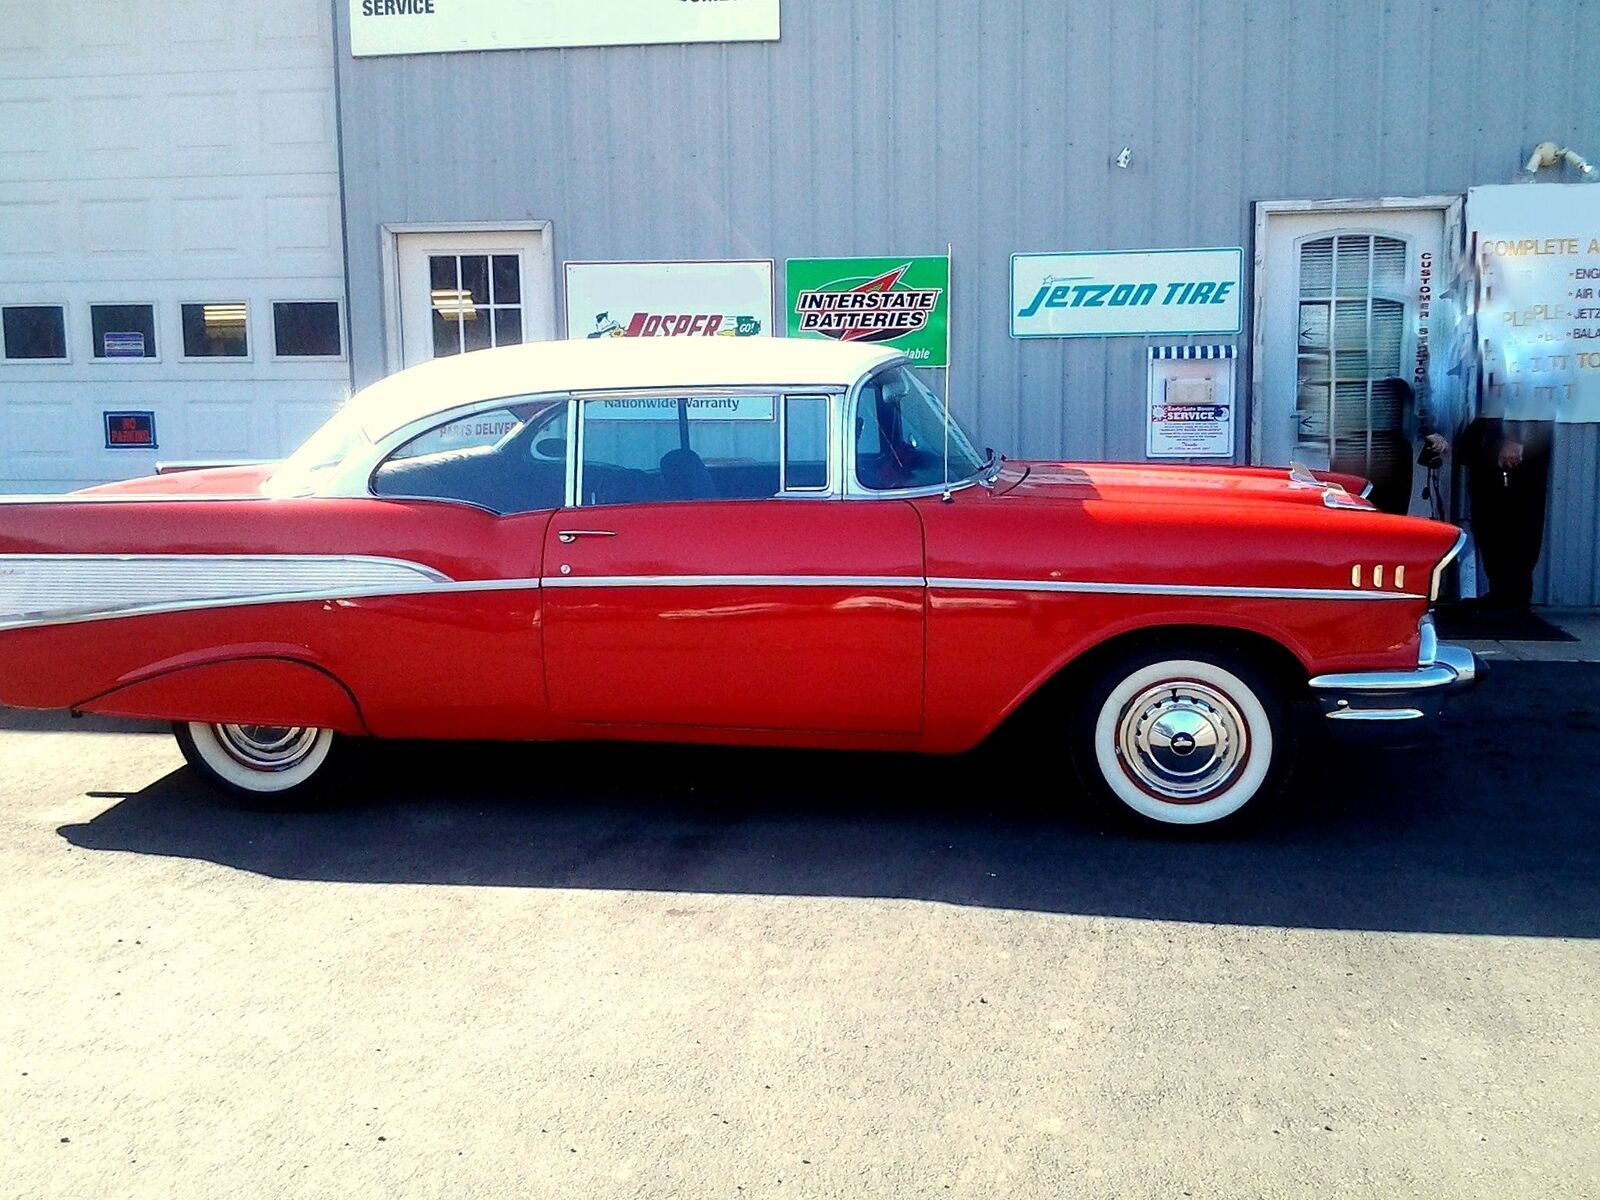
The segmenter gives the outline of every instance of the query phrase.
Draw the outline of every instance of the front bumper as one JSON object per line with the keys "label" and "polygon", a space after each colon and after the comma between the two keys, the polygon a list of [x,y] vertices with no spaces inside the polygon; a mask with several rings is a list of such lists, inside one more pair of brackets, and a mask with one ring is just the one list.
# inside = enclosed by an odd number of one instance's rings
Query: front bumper
{"label": "front bumper", "polygon": [[1485,665],[1467,648],[1437,643],[1430,618],[1424,620],[1420,661],[1414,670],[1338,673],[1312,677],[1309,685],[1326,718],[1339,724],[1382,723],[1409,724],[1438,714],[1446,697],[1472,687],[1487,673]]}

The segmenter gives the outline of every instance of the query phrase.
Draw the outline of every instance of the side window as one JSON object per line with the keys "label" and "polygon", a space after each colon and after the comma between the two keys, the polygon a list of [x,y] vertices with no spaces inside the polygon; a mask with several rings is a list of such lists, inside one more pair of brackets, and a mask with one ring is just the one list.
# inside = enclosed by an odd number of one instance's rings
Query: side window
{"label": "side window", "polygon": [[445,422],[407,441],[390,454],[372,475],[371,490],[376,496],[457,500],[504,514],[558,508],[564,503],[566,470],[566,400],[560,399],[513,404]]}
{"label": "side window", "polygon": [[785,396],[784,401],[784,459],[783,486],[786,491],[824,491],[828,484],[828,414],[829,398],[825,396]]}
{"label": "side window", "polygon": [[860,388],[854,417],[855,469],[861,487],[877,491],[930,487],[946,479],[946,452],[949,458],[948,476],[952,481],[966,478],[982,468],[982,460],[958,425],[950,423],[948,440],[942,403],[907,367],[897,366],[879,373]]}
{"label": "side window", "polygon": [[773,497],[780,492],[779,397],[767,395],[707,396],[594,399],[584,403],[578,502],[586,505],[714,499],[755,499]]}

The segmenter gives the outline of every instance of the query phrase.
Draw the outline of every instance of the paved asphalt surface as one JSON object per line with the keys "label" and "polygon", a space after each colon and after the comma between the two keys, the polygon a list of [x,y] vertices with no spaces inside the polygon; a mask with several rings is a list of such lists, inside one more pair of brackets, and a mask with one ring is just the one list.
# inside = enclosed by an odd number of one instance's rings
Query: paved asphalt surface
{"label": "paved asphalt surface", "polygon": [[899,1197],[1594,1196],[1600,1193],[1600,802],[1600,666],[1507,663],[1448,719],[1437,743],[1407,753],[1304,750],[1291,804],[1253,832],[1189,844],[1115,834],[1070,808],[1058,772],[1028,774],[1002,746],[958,761],[644,748],[385,747],[346,807],[312,816],[265,815],[220,807],[188,776],[169,737],[0,711],[0,1197]]}

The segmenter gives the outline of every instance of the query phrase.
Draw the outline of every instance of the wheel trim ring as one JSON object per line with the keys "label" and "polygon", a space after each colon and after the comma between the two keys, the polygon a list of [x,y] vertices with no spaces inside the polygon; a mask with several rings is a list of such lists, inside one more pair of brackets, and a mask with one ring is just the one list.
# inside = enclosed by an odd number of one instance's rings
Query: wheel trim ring
{"label": "wheel trim ring", "polygon": [[[1127,779],[1142,792],[1161,803],[1179,805],[1199,805],[1216,799],[1243,773],[1252,755],[1248,724],[1234,701],[1217,686],[1189,678],[1156,680],[1123,705],[1116,722],[1116,757]],[[1150,733],[1163,718],[1179,713],[1198,718],[1216,737],[1215,769],[1200,768],[1183,775],[1164,771],[1150,753]],[[1169,782],[1186,778],[1195,782]]]}
{"label": "wheel trim ring", "polygon": [[213,726],[218,743],[233,761],[249,770],[266,773],[276,773],[290,770],[304,762],[315,750],[321,730],[315,727],[272,726],[245,724],[218,724]]}

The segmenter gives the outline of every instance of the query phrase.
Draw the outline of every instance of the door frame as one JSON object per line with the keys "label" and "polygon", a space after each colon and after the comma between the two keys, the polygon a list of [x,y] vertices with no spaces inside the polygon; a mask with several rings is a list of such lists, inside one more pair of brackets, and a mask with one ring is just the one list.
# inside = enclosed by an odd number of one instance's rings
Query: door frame
{"label": "door frame", "polygon": [[1267,324],[1264,318],[1267,229],[1271,216],[1325,213],[1332,214],[1371,211],[1439,211],[1447,227],[1450,208],[1461,201],[1460,194],[1431,194],[1418,197],[1341,198],[1317,200],[1260,200],[1253,202],[1252,288],[1250,352],[1251,356],[1249,437],[1245,455],[1246,463],[1256,463],[1261,450],[1264,407],[1260,400],[1265,385],[1263,375],[1265,359],[1264,346]]}
{"label": "door frame", "polygon": [[529,341],[557,339],[555,313],[557,300],[551,220],[518,220],[514,221],[467,221],[383,223],[380,227],[381,287],[385,349],[385,374],[391,374],[404,368],[402,340],[403,324],[399,240],[404,235],[438,235],[524,232],[538,235],[538,246],[532,257],[549,279],[549,319],[539,323]]}

